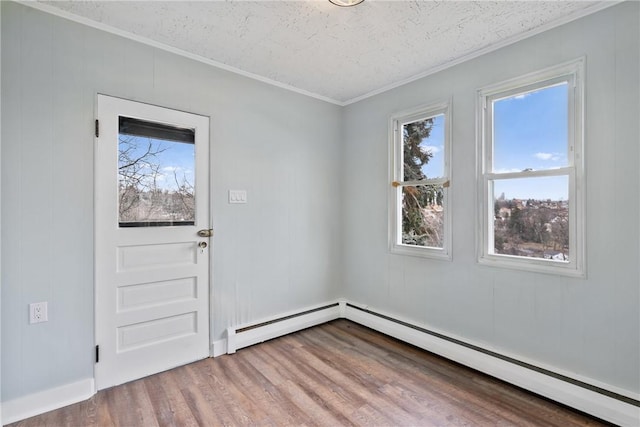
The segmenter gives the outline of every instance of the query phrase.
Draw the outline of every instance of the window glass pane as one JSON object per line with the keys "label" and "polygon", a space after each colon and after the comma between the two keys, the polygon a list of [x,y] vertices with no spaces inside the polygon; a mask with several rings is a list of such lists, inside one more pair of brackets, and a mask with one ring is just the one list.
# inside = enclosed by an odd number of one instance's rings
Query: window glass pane
{"label": "window glass pane", "polygon": [[569,260],[569,221],[568,194],[569,180],[567,176],[493,180],[494,225],[493,227],[494,253],[499,254],[546,259],[554,261],[564,262]]}
{"label": "window glass pane", "polygon": [[530,92],[523,93],[493,101],[493,173],[515,172],[530,170],[544,170],[568,166],[568,83],[563,83]]}
{"label": "window glass pane", "polygon": [[402,181],[410,181],[428,179],[441,178],[445,176],[445,118],[444,114],[434,116],[409,123],[403,124],[403,164]]}
{"label": "window glass pane", "polygon": [[407,245],[442,248],[444,243],[444,189],[442,185],[423,185],[419,186],[408,186],[402,187],[402,234],[401,243]]}
{"label": "window glass pane", "polygon": [[135,227],[181,225],[193,225],[195,217],[194,183],[195,159],[194,131],[172,128],[168,126],[137,120],[128,120],[121,118],[120,123],[118,155],[119,198],[118,202],[120,227]]}

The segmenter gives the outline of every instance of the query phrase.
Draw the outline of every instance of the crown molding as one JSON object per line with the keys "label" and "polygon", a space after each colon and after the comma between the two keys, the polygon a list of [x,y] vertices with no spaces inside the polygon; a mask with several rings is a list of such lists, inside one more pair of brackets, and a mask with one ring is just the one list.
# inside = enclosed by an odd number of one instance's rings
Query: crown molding
{"label": "crown molding", "polygon": [[448,62],[430,68],[415,75],[356,97],[345,100],[338,100],[312,92],[225,64],[145,37],[141,36],[83,17],[62,10],[34,0],[15,0],[15,2],[77,23],[129,39],[159,49],[172,53],[254,80],[339,106],[347,106],[405,85],[510,45],[552,29],[624,2],[626,0],[604,0],[584,9],[545,24],[515,36],[507,38]]}
{"label": "crown molding", "polygon": [[248,78],[306,96],[336,105],[343,106],[343,102],[287,84],[216,61],[142,36],[102,23],[67,12],[49,5],[40,3],[34,0],[14,0],[16,3],[71,21],[134,41],[165,51],[196,61]]}

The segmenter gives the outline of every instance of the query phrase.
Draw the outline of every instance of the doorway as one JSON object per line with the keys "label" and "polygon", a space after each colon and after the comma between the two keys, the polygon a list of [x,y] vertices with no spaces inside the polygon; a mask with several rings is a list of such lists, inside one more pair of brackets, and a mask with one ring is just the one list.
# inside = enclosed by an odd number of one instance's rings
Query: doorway
{"label": "doorway", "polygon": [[189,113],[98,94],[95,157],[95,292],[96,354],[95,377],[97,390],[103,389],[192,362],[209,356],[209,298],[211,226],[210,195],[209,118]]}

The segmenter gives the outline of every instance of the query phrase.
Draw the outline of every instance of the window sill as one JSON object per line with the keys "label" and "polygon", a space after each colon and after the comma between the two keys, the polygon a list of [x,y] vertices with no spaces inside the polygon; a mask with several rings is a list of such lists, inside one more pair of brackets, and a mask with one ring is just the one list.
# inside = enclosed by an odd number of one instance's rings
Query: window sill
{"label": "window sill", "polygon": [[446,249],[442,249],[426,247],[422,247],[407,245],[401,245],[395,244],[391,246],[390,251],[392,254],[403,255],[418,257],[435,259],[448,261],[452,260],[451,254]]}
{"label": "window sill", "polygon": [[528,258],[504,255],[486,255],[478,258],[478,263],[485,266],[538,273],[560,276],[579,278],[586,278],[586,272],[582,269],[577,269],[575,263],[568,262],[566,263],[561,262],[544,260],[540,259]]}

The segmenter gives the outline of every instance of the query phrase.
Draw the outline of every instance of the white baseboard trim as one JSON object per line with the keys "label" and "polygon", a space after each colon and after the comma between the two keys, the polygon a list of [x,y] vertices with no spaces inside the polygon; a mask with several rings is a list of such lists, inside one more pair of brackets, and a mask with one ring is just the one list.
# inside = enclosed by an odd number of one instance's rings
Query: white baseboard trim
{"label": "white baseboard trim", "polygon": [[267,319],[249,324],[227,328],[227,354],[233,354],[236,350],[288,334],[339,318],[341,314],[341,308],[345,303],[334,302],[323,305],[309,308],[276,317]]}
{"label": "white baseboard trim", "polygon": [[[640,426],[640,407],[633,405],[598,392],[520,365],[455,342],[457,337],[439,337],[407,321],[385,313],[379,313],[366,309],[360,309],[355,305],[339,299],[338,301],[283,314],[249,324],[229,328],[227,338],[211,342],[211,357],[234,353],[239,349],[339,318],[345,318],[482,372],[599,418],[623,426]],[[88,399],[95,394],[94,378],[84,380],[47,390],[2,403],[2,424],[8,424]],[[560,375],[637,400],[635,395],[588,379],[572,377],[565,372]]]}
{"label": "white baseboard trim", "polygon": [[386,315],[380,316],[368,310],[363,310],[347,305],[345,315],[347,319],[467,366],[535,393],[602,419],[622,426],[637,427],[640,423],[640,408],[631,404],[527,368],[421,331],[394,321]]}
{"label": "white baseboard trim", "polygon": [[211,346],[211,357],[217,357],[227,353],[227,341],[226,339],[222,339],[220,340],[214,341]]}
{"label": "white baseboard trim", "polygon": [[95,385],[93,377],[28,395],[17,399],[6,401],[2,403],[2,425],[8,424],[76,403],[89,399],[95,394]]}

